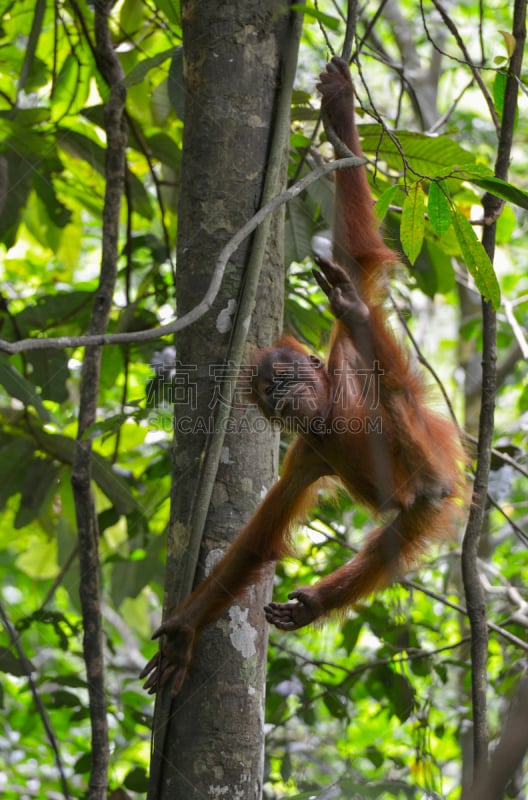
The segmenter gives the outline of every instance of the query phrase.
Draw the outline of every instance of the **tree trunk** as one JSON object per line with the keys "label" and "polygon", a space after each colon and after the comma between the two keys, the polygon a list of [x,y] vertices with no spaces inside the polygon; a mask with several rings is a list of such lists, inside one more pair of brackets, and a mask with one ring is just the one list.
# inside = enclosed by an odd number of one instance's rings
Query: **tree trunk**
{"label": "tree trunk", "polygon": [[[298,48],[299,26],[286,6],[271,0],[254,0],[223,4],[216,0],[182,1],[186,101],[179,218],[176,290],[178,317],[194,307],[205,294],[216,261],[224,244],[260,207],[285,59]],[[230,344],[252,242],[245,241],[229,262],[218,298],[206,316],[177,336],[178,364],[172,501],[166,577],[166,608],[173,608],[211,569],[277,476],[277,436],[261,423],[255,408],[245,406],[247,383],[240,381],[209,500],[207,485],[216,409],[225,401],[219,387],[229,368]],[[261,582],[248,590],[202,637],[191,670],[180,694],[173,701],[164,690],[156,705],[149,800],[190,800],[213,796],[258,800],[262,793],[263,727],[267,631],[262,608],[270,596],[273,573],[268,569]],[[283,282],[282,213],[273,218],[243,364],[247,363],[250,347],[267,345],[277,334],[282,322]],[[196,570],[192,537],[198,535],[196,519],[208,504],[208,512]],[[285,168],[286,141],[282,160]]]}

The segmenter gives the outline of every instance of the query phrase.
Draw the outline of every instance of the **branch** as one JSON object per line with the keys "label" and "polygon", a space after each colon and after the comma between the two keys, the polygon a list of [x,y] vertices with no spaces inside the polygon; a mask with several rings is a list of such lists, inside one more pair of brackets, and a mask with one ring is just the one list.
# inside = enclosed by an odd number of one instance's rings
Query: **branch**
{"label": "branch", "polygon": [[17,342],[0,341],[0,351],[12,354],[39,349],[61,349],[69,347],[98,346],[153,341],[165,336],[171,335],[196,322],[210,310],[219,292],[227,264],[232,255],[251,233],[272,213],[278,208],[296,197],[304,191],[313,183],[335,170],[362,166],[366,160],[352,156],[320,165],[302,179],[264,205],[226,244],[216,262],[209,287],[200,303],[184,315],[168,324],[154,328],[135,332],[110,334],[100,333],[87,335],[21,339]]}
{"label": "branch", "polygon": [[[78,532],[80,575],[79,590],[83,621],[83,651],[87,676],[91,729],[91,767],[87,800],[105,800],[107,792],[109,752],[104,660],[104,642],[101,603],[99,548],[99,534],[96,509],[91,487],[92,448],[90,439],[83,439],[83,434],[96,420],[102,352],[101,347],[86,347],[82,366],[77,438],[74,451],[71,480],[74,498]],[[101,266],[98,288],[95,293],[88,332],[96,337],[106,331],[110,317],[117,272],[121,200],[125,189],[125,179],[127,132],[124,114],[126,94],[121,66],[113,47],[108,22],[113,0],[100,0],[95,5],[94,23],[95,39],[94,55],[98,67],[110,90],[104,113],[106,137],[105,188],[103,216]]]}
{"label": "branch", "polygon": [[[488,747],[487,708],[486,704],[487,672],[488,628],[485,597],[478,570],[478,553],[481,533],[485,517],[494,425],[494,414],[496,387],[496,316],[491,304],[482,300],[483,326],[482,398],[477,449],[477,461],[472,501],[462,548],[462,572],[471,632],[473,720],[474,774],[486,783]],[[516,114],[518,90],[517,79],[520,74],[526,33],[525,22],[527,0],[516,0],[514,9],[513,34],[516,40],[516,47],[512,57],[507,81],[495,169],[495,176],[506,180],[510,158]],[[484,227],[482,242],[491,262],[494,258],[497,205],[500,201],[489,194],[483,198],[484,218],[494,221]],[[434,0],[436,8],[442,11],[438,1]]]}

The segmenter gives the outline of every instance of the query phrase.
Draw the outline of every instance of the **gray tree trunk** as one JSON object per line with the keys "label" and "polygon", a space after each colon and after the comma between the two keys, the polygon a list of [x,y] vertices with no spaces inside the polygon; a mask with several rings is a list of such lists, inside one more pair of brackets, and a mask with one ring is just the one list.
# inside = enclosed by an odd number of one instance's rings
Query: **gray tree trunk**
{"label": "gray tree trunk", "polygon": [[[195,306],[205,294],[218,254],[229,239],[259,209],[272,138],[283,63],[291,48],[298,48],[298,28],[285,5],[272,0],[245,0],[226,4],[216,0],[182,1],[184,31],[185,121],[178,228],[177,297],[178,317]],[[176,344],[181,395],[176,398],[173,488],[166,580],[166,608],[172,608],[208,573],[277,476],[277,436],[260,424],[256,410],[236,401],[230,416],[234,429],[226,435],[214,484],[196,572],[188,559],[197,512],[196,492],[202,492],[215,412],[218,403],[219,377],[225,377],[225,364],[252,240],[246,241],[230,260],[218,299],[208,314],[178,336]],[[202,636],[192,668],[180,694],[173,701],[164,690],[156,706],[149,800],[197,800],[208,796],[259,800],[262,790],[263,734],[267,631],[262,609],[271,594],[272,570],[268,569],[259,584],[252,587]],[[279,212],[272,221],[255,310],[251,318],[245,364],[251,347],[269,344],[281,328],[283,300],[282,217]]]}

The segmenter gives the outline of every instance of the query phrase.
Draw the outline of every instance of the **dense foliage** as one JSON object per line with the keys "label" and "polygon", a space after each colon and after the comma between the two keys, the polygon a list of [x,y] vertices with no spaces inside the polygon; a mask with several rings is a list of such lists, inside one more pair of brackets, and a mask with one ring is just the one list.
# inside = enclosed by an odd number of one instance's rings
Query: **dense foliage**
{"label": "dense foliage", "polygon": [[[481,571],[493,624],[489,649],[489,717],[492,738],[500,733],[526,661],[527,593],[526,474],[517,469],[524,459],[527,424],[526,343],[528,208],[527,180],[526,85],[522,86],[509,183],[493,178],[497,138],[510,46],[510,7],[488,2],[483,19],[477,2],[452,8],[452,21],[467,51],[429,9],[407,0],[373,20],[368,10],[358,23],[360,51],[356,91],[365,111],[360,123],[364,151],[377,166],[369,172],[388,240],[402,252],[402,265],[391,284],[394,298],[426,365],[433,364],[462,424],[474,435],[478,416],[481,317],[477,289],[497,307],[499,391],[488,517],[481,548]],[[414,579],[391,588],[343,621],[291,636],[273,633],[269,670],[266,797],[459,797],[471,718],[469,639],[459,572],[459,542],[435,550]],[[82,797],[89,765],[89,716],[82,650],[76,523],[70,480],[78,409],[81,347],[0,353],[0,611],[4,628],[0,638],[2,732],[0,736],[0,790],[5,798],[61,797],[66,779],[72,796]],[[104,191],[103,106],[109,94],[93,53],[93,8],[86,1],[0,0],[0,237],[1,269],[0,337],[12,343],[29,337],[82,335],[86,330],[99,271]],[[161,605],[170,474],[171,401],[178,402],[177,387],[171,387],[165,340],[107,347],[104,351],[97,423],[88,431],[95,450],[93,472],[100,532],[111,745],[110,786],[143,794],[148,766],[152,700],[143,694],[136,675],[153,647],[147,642]],[[109,332],[153,329],[174,315],[173,256],[177,224],[178,174],[182,137],[181,28],[177,2],[123,0],[112,11],[111,32],[125,76],[128,127],[126,199],[122,210],[119,270]],[[286,258],[289,274],[286,326],[316,349],[324,349],[331,323],[310,274],[311,238],[331,225],[331,180],[319,182],[287,205]],[[292,116],[290,178],[293,182],[312,168],[323,151],[314,78],[332,46],[339,50],[345,21],[331,2],[308,7]],[[282,596],[349,558],[370,520],[341,495],[321,498],[317,520],[299,532],[298,558],[279,567],[275,594]],[[481,199],[486,190],[507,201],[498,223],[495,273],[477,236]]]}

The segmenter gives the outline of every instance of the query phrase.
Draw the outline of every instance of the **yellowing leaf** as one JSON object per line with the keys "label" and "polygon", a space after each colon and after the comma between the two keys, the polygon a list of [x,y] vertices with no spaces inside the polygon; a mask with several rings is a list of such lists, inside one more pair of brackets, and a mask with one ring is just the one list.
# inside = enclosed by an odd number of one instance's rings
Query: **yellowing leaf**
{"label": "yellowing leaf", "polygon": [[44,580],[52,578],[56,576],[58,572],[57,553],[57,541],[40,541],[35,537],[26,551],[19,556],[15,561],[17,568],[32,578],[39,580]]}
{"label": "yellowing leaf", "polygon": [[500,32],[503,37],[505,44],[506,50],[510,59],[512,57],[515,50],[516,44],[516,38],[510,33],[502,30],[498,32]]}

